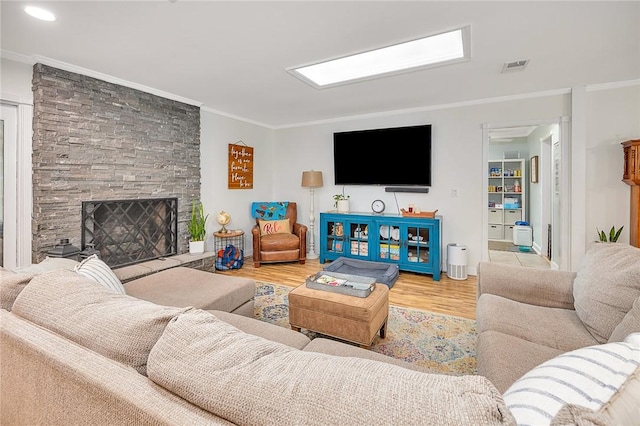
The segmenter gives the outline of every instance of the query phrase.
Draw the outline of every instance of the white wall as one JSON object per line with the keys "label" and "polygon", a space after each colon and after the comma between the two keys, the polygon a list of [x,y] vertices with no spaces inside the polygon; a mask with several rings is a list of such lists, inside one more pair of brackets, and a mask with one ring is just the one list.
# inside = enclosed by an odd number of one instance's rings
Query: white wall
{"label": "white wall", "polygon": [[527,138],[514,138],[514,140],[510,142],[490,142],[488,152],[489,160],[499,159],[503,159],[505,153],[518,153],[519,157],[516,158],[522,158],[527,159],[529,155],[529,147],[528,143]]}
{"label": "white wall", "polygon": [[586,230],[585,239],[587,243],[596,239],[596,227],[608,233],[611,226],[625,226],[618,242],[629,243],[630,204],[630,187],[622,181],[623,165],[623,151],[620,143],[627,140],[640,138],[640,86],[635,86],[587,92],[587,96],[586,187]]}
{"label": "white wall", "polygon": [[[551,96],[463,107],[345,120],[276,131],[275,148],[279,153],[279,170],[274,177],[274,193],[283,198],[293,198],[298,191],[301,171],[310,169],[323,170],[325,186],[317,191],[316,212],[333,209],[332,195],[341,192],[343,188],[333,185],[332,138],[333,131],[339,131],[429,123],[433,125],[433,185],[429,194],[396,194],[400,208],[412,203],[423,210],[437,210],[443,217],[443,246],[452,241],[469,246],[469,273],[473,274],[484,249],[481,240],[482,225],[481,212],[486,207],[482,203],[484,167],[482,160],[482,124],[504,124],[534,121],[556,121],[560,117],[570,115],[572,102],[582,102],[581,97],[574,99],[572,95]],[[611,89],[587,90],[586,117],[578,117],[578,123],[586,123],[587,141],[574,140],[572,151],[585,153],[587,164],[578,164],[574,161],[573,168],[586,168],[587,174],[586,183],[573,177],[572,188],[586,192],[585,206],[572,206],[571,221],[585,217],[585,229],[571,236],[572,243],[582,254],[586,244],[595,238],[595,227],[629,226],[629,188],[621,182],[622,164],[622,150],[619,142],[640,137],[640,87],[637,83]],[[379,198],[386,202],[388,212],[397,211],[393,194],[384,192],[382,187],[362,187],[350,186],[345,189],[351,197],[351,208],[355,211],[369,212],[372,200]],[[308,195],[299,205],[299,217],[303,223],[309,212]],[[571,269],[576,270],[581,256],[570,260]],[[628,231],[623,233],[620,242],[628,242]],[[559,129],[554,129],[553,142],[559,139]],[[453,188],[459,193],[456,199],[450,195]],[[443,249],[443,264],[446,264],[446,254]],[[379,151],[382,162],[385,152]]]}
{"label": "white wall", "polygon": [[33,99],[31,87],[32,67],[28,65],[9,60],[3,59],[0,62],[0,99],[2,103],[2,118],[6,120],[8,114],[13,118],[4,124],[10,123],[11,129],[5,128],[4,137],[4,158],[9,164],[5,163],[4,174],[5,172],[3,203],[4,239],[3,237],[4,267],[26,266],[31,263],[31,248],[32,186],[32,169],[31,165],[32,139]]}
{"label": "white wall", "polygon": [[[542,235],[547,233],[547,223],[542,223],[542,209],[544,204],[542,198],[543,192],[542,188],[541,169],[541,141],[551,135],[553,141],[557,141],[559,136],[559,130],[557,125],[540,125],[527,137],[528,145],[528,156],[526,161],[527,175],[525,184],[527,189],[528,201],[528,220],[532,226],[534,247],[541,252],[540,254],[546,255],[547,247],[542,242],[547,240]],[[530,173],[530,161],[533,156],[539,156],[538,171],[538,183],[532,183]]]}
{"label": "white wall", "polygon": [[32,103],[33,94],[32,93],[32,66],[3,58],[0,58],[0,93],[3,98],[16,101],[21,100],[24,102]]}
{"label": "white wall", "polygon": [[[535,98],[366,118],[347,119],[330,123],[275,130],[266,129],[203,110],[201,118],[201,156],[202,200],[210,215],[208,234],[219,228],[214,216],[222,209],[232,215],[231,229],[244,229],[246,254],[251,254],[250,228],[253,224],[250,214],[251,201],[286,200],[299,202],[299,222],[308,223],[309,211],[309,191],[300,187],[302,170],[323,170],[325,186],[317,190],[316,212],[333,209],[332,195],[341,192],[333,183],[332,133],[338,131],[429,123],[433,125],[433,185],[429,194],[396,194],[400,208],[412,203],[424,211],[438,209],[443,218],[443,247],[451,241],[469,246],[469,273],[473,274],[485,248],[481,247],[482,216],[485,166],[482,160],[482,124],[505,124],[539,120],[554,121],[561,116],[569,116],[571,109],[571,94]],[[628,242],[629,210],[629,187],[620,181],[622,170],[622,141],[640,137],[640,86],[636,85],[607,90],[587,91],[587,142],[577,148],[587,150],[586,161],[587,181],[578,185],[586,185],[586,211],[573,211],[573,215],[586,214],[586,229],[584,234],[572,237],[592,241],[595,237],[595,227],[626,226],[620,241]],[[250,190],[227,190],[227,146],[240,140],[254,148],[254,188]],[[0,92],[31,98],[31,66],[2,59],[2,76]],[[379,198],[386,202],[388,212],[396,211],[395,194],[385,193],[382,187],[349,187],[345,190],[351,197],[351,209],[368,213],[372,200]],[[457,189],[458,197],[451,197],[452,188]],[[383,163],[384,150],[376,153]],[[206,247],[213,247],[210,236]]]}
{"label": "white wall", "polygon": [[[273,131],[269,129],[201,110],[201,198],[209,219],[207,223],[207,239],[205,243],[206,250],[213,250],[214,246],[212,233],[221,228],[216,219],[217,214],[223,210],[229,213],[232,219],[227,229],[241,229],[245,231],[245,256],[252,253],[252,240],[250,231],[255,222],[251,217],[250,206],[253,201],[276,201],[273,180],[278,174],[278,167],[275,167],[274,154]],[[253,189],[228,189],[228,146],[242,140],[247,145],[254,148],[254,180]]]}
{"label": "white wall", "polygon": [[[485,168],[482,151],[482,125],[486,123],[506,123],[536,120],[555,121],[561,116],[568,115],[568,94],[479,105],[348,120],[332,123],[276,130],[275,148],[279,154],[274,191],[282,197],[300,200],[299,217],[303,221],[309,214],[308,195],[299,186],[301,171],[311,169],[323,171],[325,186],[317,190],[316,212],[333,209],[332,195],[341,192],[343,188],[333,185],[333,165],[332,136],[334,131],[350,130],[420,124],[432,124],[432,148],[433,166],[432,187],[428,194],[397,193],[397,199],[399,207],[405,207],[410,203],[425,211],[436,210],[443,218],[443,247],[452,242],[467,245],[469,256],[468,264],[469,274],[475,274],[476,266],[482,256],[482,221],[483,199]],[[347,186],[345,192],[351,196],[351,210],[370,213],[370,204],[375,199],[382,199],[387,207],[386,212],[397,212],[394,194],[384,192],[384,187],[368,186]],[[401,149],[400,145],[380,148],[375,154],[384,165],[384,149]],[[457,197],[451,197],[451,189],[457,189]],[[446,264],[446,254],[443,249],[443,264]],[[407,152],[407,160],[412,154]]]}

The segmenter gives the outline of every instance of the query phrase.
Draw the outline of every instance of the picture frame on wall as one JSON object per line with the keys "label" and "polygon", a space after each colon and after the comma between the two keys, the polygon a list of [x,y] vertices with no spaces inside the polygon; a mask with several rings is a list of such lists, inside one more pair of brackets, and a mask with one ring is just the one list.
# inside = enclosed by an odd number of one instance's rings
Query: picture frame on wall
{"label": "picture frame on wall", "polygon": [[539,157],[537,155],[532,157],[531,156],[530,165],[530,179],[531,183],[538,183],[538,161]]}

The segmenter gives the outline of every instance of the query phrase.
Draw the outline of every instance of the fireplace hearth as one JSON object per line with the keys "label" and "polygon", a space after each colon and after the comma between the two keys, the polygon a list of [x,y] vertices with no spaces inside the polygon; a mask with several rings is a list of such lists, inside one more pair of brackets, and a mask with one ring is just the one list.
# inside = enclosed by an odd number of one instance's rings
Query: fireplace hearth
{"label": "fireplace hearth", "polygon": [[125,266],[177,254],[178,198],[89,201],[82,202],[82,228],[81,239],[82,249],[92,245],[100,254],[101,259],[111,267]]}

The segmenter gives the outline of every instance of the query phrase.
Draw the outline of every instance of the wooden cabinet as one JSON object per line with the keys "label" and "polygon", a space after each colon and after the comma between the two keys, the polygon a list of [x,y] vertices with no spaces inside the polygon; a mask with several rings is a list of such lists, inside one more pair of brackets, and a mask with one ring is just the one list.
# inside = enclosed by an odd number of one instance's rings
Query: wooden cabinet
{"label": "wooden cabinet", "polygon": [[622,142],[623,147],[624,159],[623,176],[622,180],[626,183],[631,186],[630,203],[630,244],[637,247],[640,247],[640,156],[640,139],[636,139]]}
{"label": "wooden cabinet", "polygon": [[635,140],[631,140],[624,142],[622,142],[624,155],[624,167],[622,180],[629,185],[640,185],[640,139]]}
{"label": "wooden cabinet", "polygon": [[379,262],[395,263],[402,270],[431,274],[436,282],[440,279],[441,245],[441,217],[430,218],[406,217],[391,214],[377,215],[362,213],[346,213],[322,212],[320,216],[320,263],[330,260],[334,260],[341,256]]}

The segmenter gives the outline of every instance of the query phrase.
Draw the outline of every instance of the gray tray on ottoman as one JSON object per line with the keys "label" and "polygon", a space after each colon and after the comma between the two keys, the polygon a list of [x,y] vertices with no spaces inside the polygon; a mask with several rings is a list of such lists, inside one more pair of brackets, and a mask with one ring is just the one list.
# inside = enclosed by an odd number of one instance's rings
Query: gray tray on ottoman
{"label": "gray tray on ottoman", "polygon": [[339,257],[323,268],[324,271],[341,273],[375,278],[376,282],[382,283],[386,285],[391,289],[399,275],[399,265],[380,262],[367,261],[356,259],[352,259],[344,257]]}
{"label": "gray tray on ottoman", "polygon": [[375,290],[375,279],[367,277],[332,272],[320,271],[313,276],[309,276],[306,280],[306,286],[313,289],[334,292],[363,298],[368,296]]}

